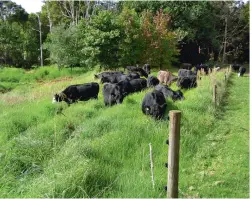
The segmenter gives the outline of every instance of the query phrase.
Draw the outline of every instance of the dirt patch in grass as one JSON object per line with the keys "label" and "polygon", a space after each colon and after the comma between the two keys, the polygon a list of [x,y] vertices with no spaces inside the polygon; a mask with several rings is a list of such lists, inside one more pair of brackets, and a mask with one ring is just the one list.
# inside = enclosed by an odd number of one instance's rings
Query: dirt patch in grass
{"label": "dirt patch in grass", "polygon": [[24,101],[27,100],[26,97],[22,96],[0,96],[0,101],[4,101],[2,102],[7,103],[10,105],[16,104]]}
{"label": "dirt patch in grass", "polygon": [[1,101],[9,105],[12,105],[22,103],[26,101],[33,101],[41,98],[46,94],[39,92],[35,92],[37,93],[34,93],[28,96],[7,96],[9,95],[0,96],[0,101]]}
{"label": "dirt patch in grass", "polygon": [[51,80],[52,81],[47,82],[40,80],[36,81],[40,84],[38,85],[45,85],[49,86],[59,82],[66,81],[70,81],[74,78],[70,77],[63,77],[63,78]]}

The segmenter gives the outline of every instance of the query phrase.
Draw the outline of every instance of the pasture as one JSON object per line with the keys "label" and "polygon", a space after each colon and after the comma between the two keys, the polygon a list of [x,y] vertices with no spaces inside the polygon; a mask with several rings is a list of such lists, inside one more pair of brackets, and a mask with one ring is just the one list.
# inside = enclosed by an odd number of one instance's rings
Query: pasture
{"label": "pasture", "polygon": [[[64,102],[56,104],[51,103],[54,94],[61,91],[69,85],[78,83],[99,82],[93,78],[96,71],[83,71],[79,69],[57,71],[56,67],[46,67],[28,71],[17,69],[0,69],[1,90],[0,99],[0,193],[1,197],[65,197],[70,198],[74,197],[145,198],[149,197],[158,198],[166,197],[167,169],[164,165],[167,161],[167,148],[166,141],[168,137],[169,122],[167,118],[169,110],[182,110],[180,153],[179,197],[229,197],[249,198],[249,74],[239,78],[233,72],[226,83],[224,79],[223,71],[203,77],[198,83],[198,87],[188,90],[183,90],[186,100],[173,102],[168,98],[167,103],[166,118],[156,121],[142,113],[141,104],[144,96],[150,89],[127,96],[122,104],[109,107],[104,107],[101,83],[98,99],[81,102],[69,106]],[[152,188],[149,157],[149,142],[153,148],[155,189]],[[218,107],[215,108],[212,102],[212,87],[215,82],[218,87]],[[177,91],[175,82],[171,87]],[[157,71],[151,73],[156,75]]]}

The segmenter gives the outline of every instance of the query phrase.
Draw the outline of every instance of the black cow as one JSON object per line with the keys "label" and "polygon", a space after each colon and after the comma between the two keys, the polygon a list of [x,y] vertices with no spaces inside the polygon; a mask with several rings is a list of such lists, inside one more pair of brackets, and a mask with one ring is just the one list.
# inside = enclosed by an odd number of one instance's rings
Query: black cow
{"label": "black cow", "polygon": [[94,82],[91,83],[81,84],[80,84],[68,86],[67,88],[60,93],[59,94],[55,94],[53,99],[53,103],[58,102],[65,101],[69,105],[79,100],[80,101],[86,101],[92,98],[97,99],[98,99],[99,88],[99,84]]}
{"label": "black cow", "polygon": [[133,92],[133,90],[132,85],[131,85],[129,80],[128,79],[121,81],[116,84],[119,86],[124,97]]}
{"label": "black cow", "polygon": [[154,91],[147,93],[144,98],[142,102],[142,112],[147,115],[151,115],[152,117],[156,119],[160,119],[163,118],[167,105],[165,98],[162,92],[155,90]]}
{"label": "black cow", "polygon": [[121,104],[123,101],[124,96],[122,90],[120,86],[116,84],[106,83],[105,83],[102,91],[103,93],[104,98],[104,102],[106,106],[111,106],[115,104]]}
{"label": "black cow", "polygon": [[126,66],[126,68],[127,70],[132,72],[136,72],[140,74],[140,76],[143,76],[147,78],[148,76],[147,72],[143,69],[135,66]]}
{"label": "black cow", "polygon": [[233,63],[232,68],[234,71],[239,71],[239,68],[242,66],[239,64],[234,64]]}
{"label": "black cow", "polygon": [[159,80],[155,77],[153,76],[149,76],[147,80],[147,87],[153,87],[159,84]]}
{"label": "black cow", "polygon": [[124,73],[120,71],[111,71],[109,72],[103,72],[99,74],[96,74],[94,75],[95,79],[101,79],[103,77],[107,77],[115,75],[120,75],[118,74],[122,75]]}
{"label": "black cow", "polygon": [[136,66],[126,66],[125,68],[129,71],[137,71],[138,67]]}
{"label": "black cow", "polygon": [[197,75],[197,72],[195,71],[193,71],[185,69],[179,69],[178,73],[178,77],[186,77],[194,75]]}
{"label": "black cow", "polygon": [[192,64],[190,63],[182,63],[181,65],[181,69],[185,69],[190,70],[192,69]]}
{"label": "black cow", "polygon": [[180,90],[174,91],[167,86],[168,85],[164,85],[158,84],[160,85],[155,86],[155,90],[161,91],[165,97],[165,98],[170,97],[173,101],[180,100],[184,100],[184,98],[183,94]]}
{"label": "black cow", "polygon": [[150,70],[150,65],[149,64],[145,64],[143,67],[143,71],[144,69],[145,71],[148,75],[151,73]]}
{"label": "black cow", "polygon": [[190,75],[192,76],[180,77],[178,78],[177,82],[177,86],[183,88],[187,89],[192,88],[197,86],[197,76],[195,75]]}
{"label": "black cow", "polygon": [[141,91],[147,87],[147,80],[142,78],[138,78],[140,79],[136,79],[130,80],[129,84],[130,83],[132,87],[132,92],[137,92]]}
{"label": "black cow", "polygon": [[[195,69],[196,67],[196,73],[197,73],[199,69],[201,71],[204,70],[205,74],[208,74],[209,70],[209,66],[205,64],[201,64],[199,65],[200,64],[196,65]],[[211,69],[210,68],[210,70],[211,70]]]}
{"label": "black cow", "polygon": [[101,78],[101,83],[118,83],[120,81],[124,81],[122,80],[129,79],[129,80],[131,79],[127,76],[129,75],[119,74],[112,74],[114,75],[106,76]]}
{"label": "black cow", "polygon": [[140,76],[143,76],[147,78],[148,76],[147,72],[141,68],[138,68],[138,73],[139,71]]}
{"label": "black cow", "polygon": [[242,67],[239,68],[238,77],[239,77],[244,75],[246,71],[246,68]]}
{"label": "black cow", "polygon": [[126,79],[130,81],[130,80],[139,78],[141,77],[137,74],[127,74],[129,75],[121,74],[112,74],[114,75],[106,76],[101,78],[101,83],[118,83],[118,82],[126,80]]}
{"label": "black cow", "polygon": [[131,79],[136,79],[140,78],[140,75],[137,73],[128,73],[128,77]]}

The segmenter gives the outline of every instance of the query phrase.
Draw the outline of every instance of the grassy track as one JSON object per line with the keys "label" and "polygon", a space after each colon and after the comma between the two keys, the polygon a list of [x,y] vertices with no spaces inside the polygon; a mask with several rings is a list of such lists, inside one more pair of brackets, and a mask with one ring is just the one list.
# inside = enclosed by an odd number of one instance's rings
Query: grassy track
{"label": "grassy track", "polygon": [[[124,100],[123,104],[105,108],[100,88],[99,99],[74,104],[69,107],[63,103],[55,105],[51,104],[52,95],[56,92],[60,91],[68,85],[93,81],[93,72],[87,72],[70,78],[46,81],[42,83],[34,83],[28,86],[18,86],[11,91],[1,95],[0,112],[0,196],[5,197],[145,197],[167,197],[164,188],[167,178],[167,169],[164,165],[167,160],[167,146],[165,142],[168,136],[168,120],[156,121],[142,114],[141,109],[141,103],[144,96],[151,89],[128,96]],[[197,88],[184,92],[186,100],[174,102],[168,99],[168,110],[177,109],[182,110],[180,180],[180,197],[194,196],[207,197],[248,197],[248,177],[249,173],[248,164],[248,130],[249,117],[248,112],[248,78],[231,77],[228,93],[224,97],[225,101],[220,104],[220,111],[215,111],[212,102],[212,79],[208,77],[203,77]],[[149,161],[149,143],[152,143],[154,160],[155,190],[152,189]],[[224,93],[224,83],[218,81],[219,94]],[[223,72],[217,74],[217,79],[223,79]],[[174,84],[173,89],[177,89]]]}
{"label": "grassy track", "polygon": [[[227,91],[223,97],[223,100],[216,115],[215,123],[211,127],[208,135],[198,143],[201,149],[194,156],[192,160],[192,165],[189,176],[185,176],[189,182],[187,187],[181,187],[185,191],[189,191],[186,195],[205,197],[209,198],[213,197],[218,198],[224,197],[237,198],[249,198],[249,75],[239,79],[234,73],[229,81]],[[181,174],[183,176],[183,168]]]}

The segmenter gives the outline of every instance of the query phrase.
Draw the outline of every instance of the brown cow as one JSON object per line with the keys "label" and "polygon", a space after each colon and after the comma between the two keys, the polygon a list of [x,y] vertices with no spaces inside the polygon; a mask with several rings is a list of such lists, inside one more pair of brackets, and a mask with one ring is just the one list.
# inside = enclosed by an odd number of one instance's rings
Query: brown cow
{"label": "brown cow", "polygon": [[159,71],[157,77],[160,83],[165,83],[166,85],[168,84],[169,86],[172,82],[177,80],[177,77],[173,76],[171,72],[167,71]]}

